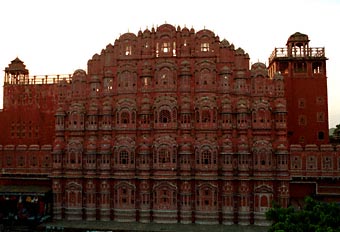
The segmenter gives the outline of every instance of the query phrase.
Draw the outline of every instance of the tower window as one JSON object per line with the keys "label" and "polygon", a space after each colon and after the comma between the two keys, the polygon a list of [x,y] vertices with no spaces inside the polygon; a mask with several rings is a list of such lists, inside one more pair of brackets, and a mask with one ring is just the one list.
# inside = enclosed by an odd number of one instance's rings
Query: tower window
{"label": "tower window", "polygon": [[304,62],[298,62],[294,64],[294,71],[297,72],[306,72],[306,63]]}
{"label": "tower window", "polygon": [[324,133],[325,132],[320,131],[318,133],[318,139],[320,140],[324,140],[324,136],[325,138]]}
{"label": "tower window", "polygon": [[325,120],[325,116],[324,112],[317,112],[317,122],[324,122]]}
{"label": "tower window", "polygon": [[305,108],[305,99],[304,98],[300,98],[298,101],[298,107],[301,108]]}

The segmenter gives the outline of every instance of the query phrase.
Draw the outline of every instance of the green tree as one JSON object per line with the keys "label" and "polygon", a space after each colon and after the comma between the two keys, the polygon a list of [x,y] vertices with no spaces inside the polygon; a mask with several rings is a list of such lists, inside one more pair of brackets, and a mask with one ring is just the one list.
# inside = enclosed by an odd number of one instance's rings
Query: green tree
{"label": "green tree", "polygon": [[306,197],[304,207],[301,209],[296,209],[291,206],[287,208],[283,208],[278,205],[274,203],[273,206],[266,214],[267,219],[272,221],[273,223],[268,232],[340,232],[340,206],[335,203],[330,203],[320,202],[315,200],[310,197]]}

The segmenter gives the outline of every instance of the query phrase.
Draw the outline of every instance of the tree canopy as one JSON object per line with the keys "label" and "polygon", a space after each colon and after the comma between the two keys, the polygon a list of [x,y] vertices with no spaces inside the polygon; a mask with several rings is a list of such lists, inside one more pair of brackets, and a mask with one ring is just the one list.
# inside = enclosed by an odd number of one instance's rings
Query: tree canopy
{"label": "tree canopy", "polygon": [[306,197],[304,207],[301,209],[296,209],[290,205],[288,208],[283,208],[278,205],[274,203],[273,206],[266,214],[267,219],[272,221],[273,223],[269,230],[269,232],[335,232],[340,232],[340,206],[335,203],[329,203],[321,202],[317,201],[310,197]]}

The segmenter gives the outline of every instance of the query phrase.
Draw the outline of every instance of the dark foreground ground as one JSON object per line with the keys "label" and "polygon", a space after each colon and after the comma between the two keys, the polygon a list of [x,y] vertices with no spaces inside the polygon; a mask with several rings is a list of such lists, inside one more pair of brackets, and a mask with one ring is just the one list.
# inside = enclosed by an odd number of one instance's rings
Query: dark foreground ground
{"label": "dark foreground ground", "polygon": [[256,226],[252,225],[248,226],[232,225],[210,225],[188,224],[167,224],[145,223],[140,223],[134,222],[124,223],[109,221],[105,222],[101,221],[68,221],[63,220],[59,221],[47,222],[38,226],[30,225],[19,225],[15,223],[10,224],[6,223],[0,223],[0,232],[105,232],[174,232],[228,232],[226,231],[235,232],[264,232],[268,231],[268,227]]}
{"label": "dark foreground ground", "polygon": [[257,226],[251,225],[251,226],[229,225],[231,226],[223,225],[209,225],[187,224],[167,224],[145,223],[130,222],[128,223],[122,223],[110,221],[106,222],[100,221],[66,221],[58,221],[46,223],[38,227],[39,231],[52,232],[57,232],[61,231],[66,232],[92,232],[96,231],[119,232],[175,232],[223,232],[227,231],[234,232],[266,232],[268,229],[268,227]]}

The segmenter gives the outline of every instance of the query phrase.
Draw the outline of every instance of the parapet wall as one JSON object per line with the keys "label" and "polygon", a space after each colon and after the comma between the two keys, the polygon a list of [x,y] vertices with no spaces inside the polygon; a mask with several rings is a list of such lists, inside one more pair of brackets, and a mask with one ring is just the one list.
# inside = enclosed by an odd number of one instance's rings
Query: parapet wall
{"label": "parapet wall", "polygon": [[35,145],[4,145],[6,146],[0,145],[0,161],[1,175],[14,174],[24,175],[31,174],[44,175],[48,175],[51,173],[52,163],[52,145],[41,145],[43,146]]}
{"label": "parapet wall", "polygon": [[310,177],[325,178],[323,177],[340,178],[340,145],[325,144],[318,146],[314,144],[310,144],[303,146],[295,144],[290,146],[289,170],[292,177]]}

